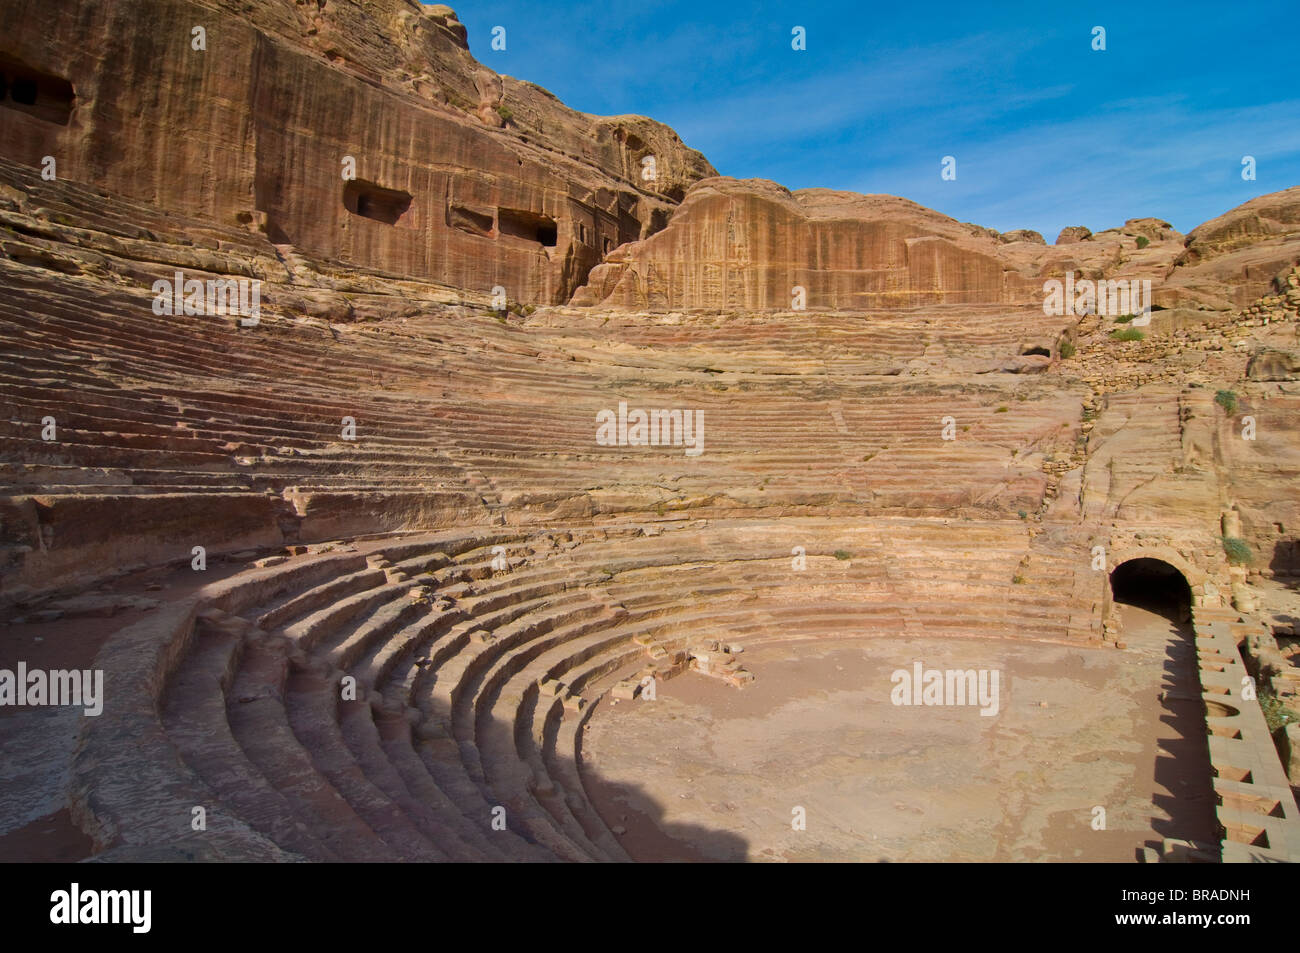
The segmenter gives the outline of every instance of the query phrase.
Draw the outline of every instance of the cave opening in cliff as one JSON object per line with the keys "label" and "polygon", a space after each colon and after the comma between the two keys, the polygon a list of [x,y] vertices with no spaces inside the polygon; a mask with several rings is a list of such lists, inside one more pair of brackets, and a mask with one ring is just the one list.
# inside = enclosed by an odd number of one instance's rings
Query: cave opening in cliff
{"label": "cave opening in cliff", "polygon": [[1186,622],[1190,616],[1191,592],[1186,579],[1178,569],[1163,560],[1143,557],[1126,561],[1115,568],[1109,575],[1113,601],[1146,609],[1178,623]]}
{"label": "cave opening in cliff", "polygon": [[1026,348],[1021,351],[1022,356],[1027,355],[1037,355],[1051,358],[1051,354],[1049,349],[1041,346],[1034,346]]}
{"label": "cave opening in cliff", "polygon": [[1295,577],[1300,577],[1300,539],[1283,537],[1285,531],[1282,523],[1274,523],[1274,529],[1279,536],[1274,545],[1269,567],[1275,577],[1287,577],[1293,587],[1300,587]]}
{"label": "cave opening in cliff", "polygon": [[345,184],[343,201],[346,209],[356,215],[394,226],[409,209],[413,198],[408,192],[384,188],[373,183],[360,180],[351,180]]}
{"label": "cave opening in cliff", "polygon": [[0,55],[0,104],[29,114],[40,120],[65,125],[69,122],[75,98],[73,86],[67,79],[35,69],[11,57]]}
{"label": "cave opening in cliff", "polygon": [[545,247],[555,247],[558,240],[558,227],[556,221],[548,216],[528,211],[502,208],[498,210],[498,230],[500,235],[514,237],[536,242]]}

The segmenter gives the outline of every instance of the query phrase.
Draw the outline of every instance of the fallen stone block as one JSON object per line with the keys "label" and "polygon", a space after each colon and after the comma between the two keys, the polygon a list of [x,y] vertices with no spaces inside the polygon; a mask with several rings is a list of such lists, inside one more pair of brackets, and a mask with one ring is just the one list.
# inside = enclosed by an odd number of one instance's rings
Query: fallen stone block
{"label": "fallen stone block", "polygon": [[675,677],[685,671],[687,666],[684,658],[674,660],[667,664],[662,664],[655,668],[654,673],[657,679],[666,680]]}
{"label": "fallen stone block", "polygon": [[586,699],[579,695],[570,693],[565,696],[562,701],[563,708],[567,711],[572,712],[580,712],[586,707],[587,703]]}
{"label": "fallen stone block", "polygon": [[754,681],[754,675],[747,670],[741,669],[723,675],[723,681],[732,686],[738,688],[742,688]]}
{"label": "fallen stone block", "polygon": [[639,680],[630,679],[626,679],[617,683],[611,690],[611,695],[614,699],[621,700],[631,700],[636,698],[639,693],[641,688]]}

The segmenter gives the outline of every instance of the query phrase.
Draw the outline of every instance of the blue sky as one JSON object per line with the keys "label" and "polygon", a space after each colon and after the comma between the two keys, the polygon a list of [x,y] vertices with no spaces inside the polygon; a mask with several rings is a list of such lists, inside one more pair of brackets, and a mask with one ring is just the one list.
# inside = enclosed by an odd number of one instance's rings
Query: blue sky
{"label": "blue sky", "polygon": [[[1144,215],[1165,218],[1182,232],[1254,196],[1300,184],[1300,83],[1296,78],[1295,36],[1300,10],[1291,2],[1213,3],[1134,0],[1123,3],[948,3],[888,2],[763,3],[543,0],[466,3],[454,4],[476,58],[497,71],[544,86],[573,108],[596,114],[642,113],[669,124],[725,176],[770,178],[792,189],[818,187],[901,195],[952,216],[998,229],[1033,228],[1052,241],[1063,226],[1081,224],[1098,231]],[[807,30],[807,50],[791,50],[791,29],[798,24]],[[940,179],[941,160],[949,154],[957,159],[957,179]],[[506,51],[491,50],[492,27],[506,27]],[[1093,26],[1106,27],[1106,51],[1091,50]],[[1244,155],[1257,159],[1256,181],[1242,181]]]}

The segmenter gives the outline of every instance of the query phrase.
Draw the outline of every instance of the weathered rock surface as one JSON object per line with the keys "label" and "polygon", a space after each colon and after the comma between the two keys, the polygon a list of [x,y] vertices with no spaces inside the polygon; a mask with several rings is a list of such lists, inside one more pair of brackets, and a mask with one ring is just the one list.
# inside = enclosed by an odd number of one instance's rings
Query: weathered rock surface
{"label": "weathered rock surface", "polygon": [[1056,245],[1061,245],[1072,244],[1088,240],[1093,236],[1091,230],[1083,226],[1071,226],[1063,229],[1058,235],[1055,242]]}
{"label": "weathered rock surface", "polygon": [[1254,352],[1247,367],[1246,375],[1249,380],[1260,381],[1287,381],[1300,380],[1300,352],[1279,348],[1265,347]]}
{"label": "weathered rock surface", "polygon": [[1235,252],[1280,237],[1293,237],[1300,233],[1300,185],[1285,190],[1260,196],[1198,226],[1188,234],[1186,264],[1192,264]]}
{"label": "weathered rock surface", "polygon": [[[692,188],[664,231],[615,251],[574,298],[574,304],[660,309],[759,308],[858,309],[948,303],[1029,303],[1041,296],[1041,282],[1011,269],[998,255],[1001,241],[902,198],[811,189],[794,192],[766,180],[738,180],[724,177],[701,181]],[[798,288],[804,289],[805,299],[798,302]]]}
{"label": "weathered rock surface", "polygon": [[854,309],[928,304],[1025,303],[1045,301],[1044,281],[1072,274],[1077,279],[1150,282],[1153,307],[1187,314],[1245,308],[1272,291],[1280,298],[1298,291],[1285,283],[1289,267],[1300,259],[1300,231],[1290,238],[1280,223],[1290,212],[1296,189],[1252,201],[1275,218],[1229,213],[1224,221],[1266,222],[1244,237],[1214,246],[1208,257],[1197,250],[1198,229],[1186,238],[1161,219],[1143,217],[1095,234],[1080,226],[1064,229],[1054,246],[1046,246],[1037,234],[1023,230],[1003,234],[956,221],[903,199],[810,189],[792,193],[771,181],[718,178],[697,182],[662,232],[612,252],[572,299],[574,304],[657,310],[698,309]]}
{"label": "weathered rock surface", "polygon": [[[18,0],[0,7],[0,37],[15,70],[40,78],[40,109],[0,109],[0,135],[6,156],[33,166],[54,154],[59,174],[169,209],[262,230],[272,242],[311,255],[489,294],[499,284],[513,302],[554,303],[566,300],[605,251],[657,229],[692,182],[717,173],[666,126],[642,117],[591,117],[567,108],[541,88],[498,75],[476,63],[467,50],[464,28],[448,7],[423,6],[411,0],[340,0],[323,5],[276,0],[254,4],[140,0],[129,7],[89,6],[77,0]],[[190,46],[195,24],[206,30],[206,51]],[[654,155],[656,178],[644,179],[642,158]],[[343,180],[345,156],[355,160],[355,182]]]}
{"label": "weathered rock surface", "polygon": [[1156,300],[1161,307],[1187,307],[1212,310],[1242,309],[1271,291],[1286,291],[1278,284],[1291,267],[1300,261],[1300,185],[1253,199],[1193,229],[1186,237],[1186,250],[1177,260]]}
{"label": "weathered rock surface", "polygon": [[1122,226],[1104,230],[1091,235],[1090,241],[1102,241],[1129,238],[1146,240],[1141,244],[1152,242],[1174,242],[1182,244],[1186,237],[1176,230],[1165,220],[1148,217],[1128,220]]}

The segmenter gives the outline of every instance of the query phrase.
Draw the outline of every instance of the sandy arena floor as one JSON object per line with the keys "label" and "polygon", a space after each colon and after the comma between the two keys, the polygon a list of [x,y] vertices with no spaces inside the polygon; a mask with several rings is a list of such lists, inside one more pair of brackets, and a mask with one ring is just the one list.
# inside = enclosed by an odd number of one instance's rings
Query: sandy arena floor
{"label": "sandy arena floor", "polygon": [[[583,778],[599,810],[637,860],[936,861],[1134,861],[1142,848],[1169,836],[1211,840],[1213,817],[1207,752],[1198,701],[1159,698],[1164,690],[1195,696],[1189,636],[1164,619],[1137,607],[1123,606],[1127,650],[1091,649],[1007,641],[861,638],[748,645],[742,660],[758,679],[742,691],[691,672],[659,685],[655,701],[601,702],[584,737]],[[890,704],[891,673],[920,659],[927,669],[1000,669],[1000,712],[994,717],[980,716],[978,707],[907,707]],[[806,810],[806,831],[791,829],[796,806]],[[1105,830],[1093,830],[1094,807],[1105,808]]]}

